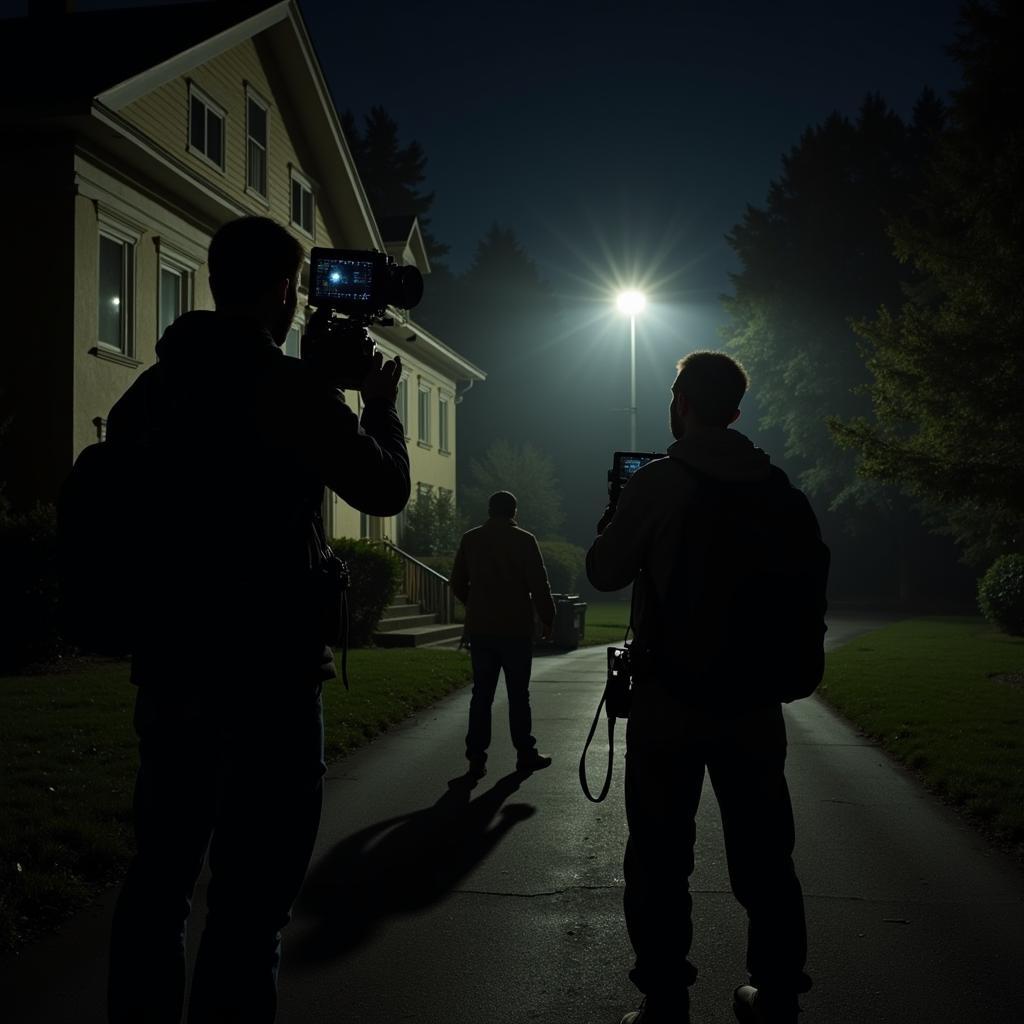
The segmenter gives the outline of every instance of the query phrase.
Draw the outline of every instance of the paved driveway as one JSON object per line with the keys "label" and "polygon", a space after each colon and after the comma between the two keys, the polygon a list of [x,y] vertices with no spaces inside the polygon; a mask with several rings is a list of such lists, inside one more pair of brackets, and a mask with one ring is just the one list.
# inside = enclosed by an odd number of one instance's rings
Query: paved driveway
{"label": "paved driveway", "polygon": [[[468,691],[461,691],[331,769],[326,811],[313,866],[286,938],[280,1024],[393,1024],[397,1022],[613,1024],[636,1000],[626,976],[631,957],[621,915],[621,853],[625,841],[621,745],[616,752],[615,781],[604,805],[585,801],[576,778],[579,753],[602,689],[604,648],[535,660],[533,695],[536,735],[556,764],[524,781],[513,775],[514,755],[503,726],[504,700],[496,702],[490,774],[471,790],[449,783],[463,771],[462,748]],[[815,698],[786,708],[790,745],[789,773],[798,827],[797,861],[807,898],[814,991],[804,998],[806,1024],[889,1022],[956,1024],[1009,1020],[1024,1002],[1024,876]],[[101,1022],[104,948],[110,898],[0,970],[8,1024]],[[702,973],[694,992],[694,1024],[731,1022],[730,990],[743,979],[744,920],[729,892],[717,810],[709,787],[700,812],[695,888],[695,959]],[[872,619],[835,618],[829,642],[846,642],[881,623]],[[599,738],[591,755],[592,789],[604,769],[605,744]]]}

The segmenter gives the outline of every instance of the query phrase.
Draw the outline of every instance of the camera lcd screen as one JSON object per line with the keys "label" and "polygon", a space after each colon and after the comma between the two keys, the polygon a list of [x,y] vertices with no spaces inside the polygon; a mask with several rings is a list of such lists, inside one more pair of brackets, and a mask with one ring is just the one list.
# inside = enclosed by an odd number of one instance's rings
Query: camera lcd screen
{"label": "camera lcd screen", "polygon": [[375,266],[372,261],[331,257],[317,259],[312,266],[311,298],[322,304],[352,306],[370,305],[373,298],[374,272]]}
{"label": "camera lcd screen", "polygon": [[640,468],[650,462],[661,457],[658,453],[616,452],[614,456],[614,477],[620,485],[624,485],[633,474]]}

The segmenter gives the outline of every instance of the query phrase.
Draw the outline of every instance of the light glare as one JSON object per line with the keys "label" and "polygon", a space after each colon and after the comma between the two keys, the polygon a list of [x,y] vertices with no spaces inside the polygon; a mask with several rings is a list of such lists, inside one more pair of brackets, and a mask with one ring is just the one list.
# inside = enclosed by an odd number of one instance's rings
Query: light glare
{"label": "light glare", "polygon": [[642,312],[646,304],[646,297],[642,292],[635,290],[628,290],[619,293],[616,299],[616,304],[619,310],[623,313],[632,316],[636,315]]}

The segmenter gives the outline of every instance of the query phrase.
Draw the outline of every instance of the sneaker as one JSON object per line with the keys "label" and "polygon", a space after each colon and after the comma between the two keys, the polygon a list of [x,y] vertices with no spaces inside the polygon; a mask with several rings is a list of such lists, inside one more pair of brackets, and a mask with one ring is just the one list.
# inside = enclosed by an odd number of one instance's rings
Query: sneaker
{"label": "sneaker", "polygon": [[664,1011],[653,1009],[647,998],[644,997],[638,1010],[629,1012],[621,1018],[620,1024],[670,1024],[689,1024],[689,1002],[687,998],[682,1008],[677,1007],[677,1015],[669,1017]]}
{"label": "sneaker", "polygon": [[487,774],[486,760],[482,758],[471,758],[469,762],[468,772],[469,776],[475,779],[479,779]]}
{"label": "sneaker", "polygon": [[733,1008],[736,1017],[740,1024],[797,1024],[798,1016],[800,1011],[797,997],[787,995],[770,1002],[765,999],[756,987],[749,985],[741,985],[735,989]]}
{"label": "sneaker", "polygon": [[552,759],[550,756],[539,754],[535,749],[526,754],[520,755],[517,761],[516,770],[522,773],[530,773],[547,767],[552,764]]}

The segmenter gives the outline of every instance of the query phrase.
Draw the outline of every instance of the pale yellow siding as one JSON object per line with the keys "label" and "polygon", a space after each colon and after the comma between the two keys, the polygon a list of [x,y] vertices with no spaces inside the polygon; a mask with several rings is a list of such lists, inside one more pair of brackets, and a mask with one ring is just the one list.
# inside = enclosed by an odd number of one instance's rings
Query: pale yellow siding
{"label": "pale yellow siding", "polygon": [[[253,214],[270,216],[284,224],[290,224],[290,168],[294,167],[319,190],[314,167],[299,155],[299,147],[286,127],[287,98],[276,94],[255,43],[250,39],[121,109],[121,116],[200,176],[214,184]],[[190,81],[225,113],[225,164],[223,172],[189,149],[189,86]],[[246,100],[247,84],[268,107],[268,196],[266,202],[247,191]],[[305,245],[342,246],[342,239],[332,238],[324,218],[320,201],[315,202],[315,238],[303,238]]]}

